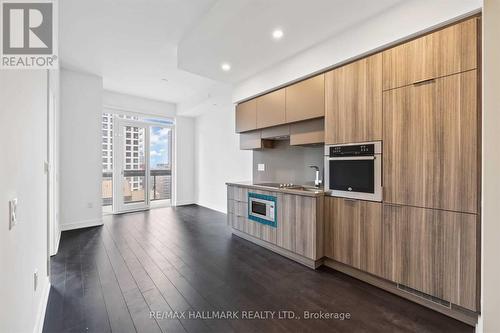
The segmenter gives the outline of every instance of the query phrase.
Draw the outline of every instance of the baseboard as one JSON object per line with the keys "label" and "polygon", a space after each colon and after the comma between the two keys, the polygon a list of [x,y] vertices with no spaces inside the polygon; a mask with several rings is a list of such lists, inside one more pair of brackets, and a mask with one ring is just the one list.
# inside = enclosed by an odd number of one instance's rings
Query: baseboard
{"label": "baseboard", "polygon": [[60,242],[61,236],[61,229],[60,227],[57,233],[56,243],[55,248],[53,252],[53,253],[50,254],[50,256],[53,256],[57,254]]}
{"label": "baseboard", "polygon": [[69,223],[65,223],[61,225],[61,231],[65,231],[83,228],[98,226],[103,225],[102,217],[98,219],[93,219],[74,222]]}
{"label": "baseboard", "polygon": [[227,206],[224,206],[223,208],[215,206],[213,206],[209,204],[206,204],[199,202],[194,203],[200,206],[222,213],[227,214]]}
{"label": "baseboard", "polygon": [[34,329],[33,332],[36,333],[42,333],[44,324],[45,315],[48,303],[49,295],[51,286],[48,276],[47,279],[47,283],[45,284],[45,288],[42,292],[42,296],[40,304],[37,312],[37,316]]}
{"label": "baseboard", "polygon": [[189,200],[187,201],[177,201],[175,204],[175,206],[179,206],[190,205],[195,204],[197,203],[193,200],[194,201],[189,201]]}

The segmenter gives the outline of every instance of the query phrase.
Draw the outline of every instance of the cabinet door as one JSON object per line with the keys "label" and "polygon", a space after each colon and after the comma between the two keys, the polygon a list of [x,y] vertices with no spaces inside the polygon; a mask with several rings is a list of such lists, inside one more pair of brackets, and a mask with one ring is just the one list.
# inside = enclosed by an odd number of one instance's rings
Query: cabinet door
{"label": "cabinet door", "polygon": [[478,174],[477,137],[478,127],[476,70],[437,79],[420,85],[413,85],[384,92],[384,145],[383,150],[384,172],[384,201],[391,203],[472,213],[477,213]]}
{"label": "cabinet door", "polygon": [[382,139],[382,57],[380,53],[338,68],[326,73],[326,84],[325,143],[329,144],[362,142],[378,140]]}
{"label": "cabinet door", "polygon": [[395,276],[397,282],[428,294],[472,310],[476,310],[477,244],[477,216],[473,214],[468,214],[404,206],[394,206],[384,205],[384,221],[395,226],[394,244],[395,248]]}
{"label": "cabinet door", "polygon": [[324,74],[322,74],[286,87],[286,120],[288,123],[315,118],[322,117],[325,115],[325,89]]}
{"label": "cabinet door", "polygon": [[285,114],[285,89],[281,89],[276,91],[275,91],[257,98],[257,128],[262,128],[274,126],[286,123]]}
{"label": "cabinet door", "polygon": [[[390,270],[386,270],[384,266],[390,266],[392,255],[392,250],[384,254],[384,243],[387,239],[384,235],[384,227],[382,221],[382,204],[373,202],[329,197],[325,199],[326,210],[325,245],[325,255],[340,262],[354,267],[372,274],[386,278],[390,278],[389,274]],[[388,234],[389,240],[392,235]]]}
{"label": "cabinet door", "polygon": [[235,117],[236,121],[235,128],[236,126],[236,132],[239,133],[256,129],[257,127],[257,117],[256,100],[254,99],[249,101],[241,103],[236,106],[236,113]]}
{"label": "cabinet door", "polygon": [[383,65],[384,69],[383,80],[383,89],[385,90],[403,86],[423,80],[431,79],[453,74],[477,68],[477,32],[478,18],[473,18],[468,20],[400,45],[383,52]]}
{"label": "cabinet door", "polygon": [[294,123],[290,125],[290,145],[302,145],[324,143],[324,118],[313,119]]}

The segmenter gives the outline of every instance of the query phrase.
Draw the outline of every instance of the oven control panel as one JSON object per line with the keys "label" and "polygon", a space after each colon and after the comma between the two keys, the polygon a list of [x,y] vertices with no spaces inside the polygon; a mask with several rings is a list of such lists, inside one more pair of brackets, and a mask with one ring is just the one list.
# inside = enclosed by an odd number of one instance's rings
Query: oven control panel
{"label": "oven control panel", "polygon": [[369,156],[375,154],[375,144],[365,144],[363,145],[355,145],[333,146],[330,147],[329,155],[330,157],[353,156]]}

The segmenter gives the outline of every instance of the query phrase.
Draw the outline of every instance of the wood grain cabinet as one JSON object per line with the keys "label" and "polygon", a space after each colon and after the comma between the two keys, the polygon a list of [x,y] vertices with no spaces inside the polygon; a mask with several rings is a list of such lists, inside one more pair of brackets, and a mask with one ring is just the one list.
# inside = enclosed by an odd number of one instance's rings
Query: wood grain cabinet
{"label": "wood grain cabinet", "polygon": [[383,52],[383,89],[386,90],[412,84],[419,81],[441,77],[477,68],[478,41],[477,37],[479,18],[473,18],[432,33],[395,47]]}
{"label": "wood grain cabinet", "polygon": [[286,123],[285,106],[285,89],[281,89],[256,98],[257,122],[257,128],[264,128],[278,125]]}
{"label": "wood grain cabinet", "polygon": [[286,90],[286,121],[289,123],[321,117],[324,117],[325,113],[325,90],[324,74],[319,75],[294,84],[285,88]]}
{"label": "wood grain cabinet", "polygon": [[317,118],[296,123],[290,124],[290,145],[300,145],[317,144],[324,143],[324,118]]}
{"label": "wood grain cabinet", "polygon": [[238,104],[236,107],[235,122],[236,122],[235,126],[237,134],[238,133],[257,129],[257,104],[255,99]]}
{"label": "wood grain cabinet", "polygon": [[377,54],[338,68],[326,73],[325,83],[326,99],[325,128],[325,143],[330,144],[362,142],[380,140],[382,139],[382,54]]}
{"label": "wood grain cabinet", "polygon": [[468,214],[404,206],[384,205],[383,212],[384,222],[394,226],[394,274],[396,282],[474,311],[477,309],[477,291],[476,287],[477,267],[477,216],[473,214]]}
{"label": "wood grain cabinet", "polygon": [[476,71],[474,70],[437,79],[421,84],[391,90],[384,93],[384,152],[383,157],[384,201],[391,203],[472,213],[478,213],[478,134],[477,85]]}
{"label": "wood grain cabinet", "polygon": [[[227,217],[228,225],[235,229],[293,254],[292,259],[300,258],[305,259],[307,265],[312,266],[324,256],[323,247],[323,229],[324,199],[321,195],[317,197],[265,191],[233,185],[228,185],[227,190],[228,212]],[[247,201],[249,192],[277,196],[277,228],[269,226],[248,219],[248,205]],[[277,251],[285,256],[288,254]],[[297,260],[301,263],[305,260]]]}
{"label": "wood grain cabinet", "polygon": [[[392,233],[386,229],[382,221],[382,204],[380,203],[348,199],[327,197],[325,200],[325,255],[330,258],[342,263],[381,277],[388,279],[392,278],[392,252],[389,247],[383,245],[391,242]],[[386,249],[390,250],[386,254]]]}

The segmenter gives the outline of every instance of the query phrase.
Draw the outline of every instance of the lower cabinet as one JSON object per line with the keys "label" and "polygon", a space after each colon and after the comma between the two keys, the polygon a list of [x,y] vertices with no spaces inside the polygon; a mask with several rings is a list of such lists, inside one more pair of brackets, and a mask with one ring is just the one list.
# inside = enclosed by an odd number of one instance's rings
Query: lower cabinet
{"label": "lower cabinet", "polygon": [[393,242],[395,257],[393,263],[393,280],[399,283],[422,292],[474,311],[477,310],[477,249],[478,223],[476,215],[446,211],[405,206],[384,205],[383,212],[384,223],[393,226],[394,236]]}
{"label": "lower cabinet", "polygon": [[340,198],[326,197],[325,202],[325,256],[345,264],[390,280],[392,265],[392,251],[385,244],[391,241],[392,235],[389,228],[385,227],[382,218],[382,203]]}
{"label": "lower cabinet", "polygon": [[[237,230],[245,233],[256,238],[277,246],[290,252],[312,260],[317,260],[323,258],[323,197],[306,196],[283,193],[258,190],[230,185],[227,189],[228,197],[228,225]],[[277,196],[277,227],[273,227],[248,219],[248,204],[247,200],[248,192]]]}

